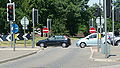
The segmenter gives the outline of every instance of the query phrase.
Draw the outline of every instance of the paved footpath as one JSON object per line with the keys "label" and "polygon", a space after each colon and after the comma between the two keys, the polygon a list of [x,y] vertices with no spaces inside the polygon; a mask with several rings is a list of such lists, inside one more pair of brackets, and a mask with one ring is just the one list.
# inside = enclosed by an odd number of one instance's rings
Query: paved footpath
{"label": "paved footpath", "polygon": [[0,63],[3,63],[14,60],[28,56],[36,53],[42,49],[38,47],[39,48],[34,47],[36,48],[15,48],[15,52],[13,49],[14,48],[0,48]]}
{"label": "paved footpath", "polygon": [[90,58],[94,61],[98,61],[111,62],[115,62],[120,61],[120,46],[110,46],[110,53],[108,57],[109,58],[105,58],[105,54],[100,53],[102,52],[96,52],[94,51],[95,49],[93,51],[91,46],[91,57]]}

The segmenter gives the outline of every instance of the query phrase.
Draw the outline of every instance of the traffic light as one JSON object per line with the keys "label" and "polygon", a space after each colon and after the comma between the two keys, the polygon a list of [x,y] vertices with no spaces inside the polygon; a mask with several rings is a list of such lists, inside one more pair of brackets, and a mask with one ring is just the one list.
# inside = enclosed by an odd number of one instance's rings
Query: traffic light
{"label": "traffic light", "polygon": [[15,21],[15,4],[13,3],[7,3],[7,21]]}
{"label": "traffic light", "polygon": [[102,9],[98,7],[99,8],[96,8],[94,16],[99,17],[100,17],[101,13],[99,13],[103,10]]}
{"label": "traffic light", "polygon": [[37,23],[38,23],[38,11],[39,10],[35,9],[34,14],[34,22]]}
{"label": "traffic light", "polygon": [[111,18],[111,12],[112,8],[111,4],[112,0],[106,0],[106,14],[107,18]]}
{"label": "traffic light", "polygon": [[120,21],[120,8],[118,7],[116,7],[114,13],[115,22],[116,21]]}
{"label": "traffic light", "polygon": [[33,7],[32,12],[32,18],[34,21],[34,23],[38,23],[38,9],[34,9]]}

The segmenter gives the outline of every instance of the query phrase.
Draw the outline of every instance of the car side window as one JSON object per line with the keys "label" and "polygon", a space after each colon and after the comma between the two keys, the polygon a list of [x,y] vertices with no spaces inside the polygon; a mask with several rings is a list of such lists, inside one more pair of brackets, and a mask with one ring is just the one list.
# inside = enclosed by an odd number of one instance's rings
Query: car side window
{"label": "car side window", "polygon": [[88,38],[92,39],[90,38],[97,38],[97,34],[93,35],[92,35]]}
{"label": "car side window", "polygon": [[56,36],[56,40],[62,40],[66,39],[62,36],[58,36],[57,38]]}
{"label": "car side window", "polygon": [[49,37],[51,38],[47,38],[50,40],[55,40],[55,37]]}

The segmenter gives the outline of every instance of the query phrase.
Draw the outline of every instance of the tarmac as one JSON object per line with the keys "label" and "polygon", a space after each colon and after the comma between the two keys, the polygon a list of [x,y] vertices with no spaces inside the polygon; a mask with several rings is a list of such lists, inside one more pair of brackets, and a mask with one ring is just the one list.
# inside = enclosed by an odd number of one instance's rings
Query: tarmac
{"label": "tarmac", "polygon": [[[42,48],[38,47],[30,48],[32,47],[23,48],[25,47],[19,48],[15,48],[15,52],[13,48],[9,47],[0,47],[0,64],[3,63],[10,61],[11,61],[25,57],[35,54],[38,52],[42,50]],[[106,54],[101,53],[101,48],[98,49],[98,47],[89,47],[91,48],[91,52],[90,59],[93,61],[110,62],[119,62],[120,60],[120,46],[110,46],[110,51],[107,57],[106,58]]]}
{"label": "tarmac", "polygon": [[91,54],[90,58],[92,61],[96,61],[107,62],[119,62],[120,60],[120,46],[114,46],[110,45],[110,47],[108,53],[103,53],[101,50],[101,48],[95,47],[91,47]]}
{"label": "tarmac", "polygon": [[11,61],[25,57],[35,54],[39,51],[42,50],[40,47],[30,48],[15,48],[15,51],[13,48],[9,47],[8,48],[4,47],[6,48],[0,48],[0,64],[3,63],[10,61]]}

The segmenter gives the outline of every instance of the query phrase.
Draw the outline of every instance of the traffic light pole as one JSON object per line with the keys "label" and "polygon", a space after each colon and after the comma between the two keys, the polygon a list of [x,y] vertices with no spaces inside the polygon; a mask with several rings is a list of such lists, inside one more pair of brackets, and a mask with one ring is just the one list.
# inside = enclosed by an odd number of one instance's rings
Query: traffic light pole
{"label": "traffic light pole", "polygon": [[[99,11],[100,23],[100,36],[102,32],[102,30],[101,32],[102,28],[101,25],[102,27],[101,22],[101,0],[99,0],[99,4],[100,10]],[[99,38],[99,42],[100,46],[99,49],[101,46],[101,42],[102,42],[101,38]]]}
{"label": "traffic light pole", "polygon": [[34,24],[34,7],[32,10],[32,18],[33,26],[33,30],[32,37],[33,35],[32,42],[32,48],[36,47],[35,46],[35,37]]}
{"label": "traffic light pole", "polygon": [[15,33],[13,33],[13,40],[14,44],[13,51],[15,51]]}
{"label": "traffic light pole", "polygon": [[11,39],[10,44],[12,48],[12,21],[10,21],[10,32],[11,38],[10,36]]}

